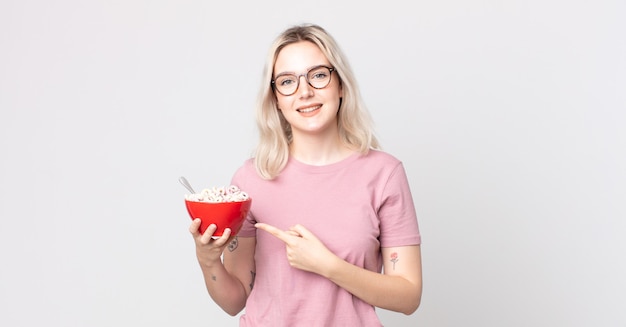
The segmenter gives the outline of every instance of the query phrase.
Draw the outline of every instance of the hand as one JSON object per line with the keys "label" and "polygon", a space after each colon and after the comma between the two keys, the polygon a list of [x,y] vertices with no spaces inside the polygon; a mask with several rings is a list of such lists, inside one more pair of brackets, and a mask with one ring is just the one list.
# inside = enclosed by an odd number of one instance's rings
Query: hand
{"label": "hand", "polygon": [[273,226],[263,223],[258,223],[254,226],[271,234],[285,243],[287,259],[290,265],[295,268],[319,274],[323,276],[327,276],[325,269],[329,267],[332,260],[336,257],[316,236],[303,226],[298,224],[285,231],[279,229]]}
{"label": "hand", "polygon": [[194,239],[196,247],[196,253],[198,260],[201,264],[211,265],[217,262],[221,262],[221,256],[225,248],[230,243],[231,229],[226,228],[222,236],[213,240],[213,234],[218,227],[214,224],[209,225],[203,234],[198,231],[201,224],[201,219],[197,218],[192,221],[189,230]]}

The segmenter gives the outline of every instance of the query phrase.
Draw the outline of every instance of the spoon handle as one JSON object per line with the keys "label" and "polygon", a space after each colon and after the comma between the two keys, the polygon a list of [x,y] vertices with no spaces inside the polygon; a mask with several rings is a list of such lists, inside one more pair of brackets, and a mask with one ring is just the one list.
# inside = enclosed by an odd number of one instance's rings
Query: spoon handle
{"label": "spoon handle", "polygon": [[197,193],[193,189],[190,184],[185,177],[181,176],[180,178],[179,176],[179,182],[188,190],[193,194]]}

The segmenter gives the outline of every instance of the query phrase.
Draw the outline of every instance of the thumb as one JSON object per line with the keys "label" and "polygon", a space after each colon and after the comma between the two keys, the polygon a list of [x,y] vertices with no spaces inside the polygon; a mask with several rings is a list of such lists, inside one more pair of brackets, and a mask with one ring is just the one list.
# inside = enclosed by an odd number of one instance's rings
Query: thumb
{"label": "thumb", "polygon": [[289,229],[292,231],[300,235],[301,237],[309,239],[316,239],[315,235],[308,230],[307,228],[300,224],[297,224]]}

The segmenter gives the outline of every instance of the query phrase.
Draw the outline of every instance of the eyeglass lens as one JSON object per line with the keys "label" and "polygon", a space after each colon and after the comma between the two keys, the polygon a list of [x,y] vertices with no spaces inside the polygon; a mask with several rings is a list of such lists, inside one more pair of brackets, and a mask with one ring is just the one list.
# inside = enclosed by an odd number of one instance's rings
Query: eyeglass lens
{"label": "eyeglass lens", "polygon": [[[304,75],[309,85],[314,88],[319,89],[326,87],[330,83],[331,77],[331,69],[324,66],[319,66],[311,69]],[[275,86],[280,93],[284,95],[291,95],[297,91],[299,84],[301,75],[298,76],[294,74],[285,74],[278,76],[275,80]]]}

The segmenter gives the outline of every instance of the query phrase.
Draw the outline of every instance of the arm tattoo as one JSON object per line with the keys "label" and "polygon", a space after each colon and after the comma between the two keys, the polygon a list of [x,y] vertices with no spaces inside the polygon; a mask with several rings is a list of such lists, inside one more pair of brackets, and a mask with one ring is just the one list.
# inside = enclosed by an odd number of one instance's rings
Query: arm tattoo
{"label": "arm tattoo", "polygon": [[398,254],[397,252],[393,252],[390,256],[390,260],[393,264],[393,270],[395,270],[395,266],[397,261],[399,261]]}
{"label": "arm tattoo", "polygon": [[231,253],[232,252],[238,247],[238,236],[234,236],[236,237],[228,244],[228,249]]}

